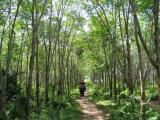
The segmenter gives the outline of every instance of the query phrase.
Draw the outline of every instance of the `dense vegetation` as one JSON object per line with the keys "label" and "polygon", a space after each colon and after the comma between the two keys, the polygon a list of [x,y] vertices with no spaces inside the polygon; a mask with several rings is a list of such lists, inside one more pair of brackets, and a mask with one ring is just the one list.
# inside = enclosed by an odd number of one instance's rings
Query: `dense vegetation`
{"label": "dense vegetation", "polygon": [[81,79],[91,79],[94,84],[88,82],[90,88],[98,87],[98,91],[91,91],[90,99],[99,103],[100,107],[103,102],[107,105],[102,105],[103,108],[110,112],[110,120],[119,118],[124,119],[143,119],[159,119],[159,112],[150,108],[149,101],[160,101],[160,37],[158,33],[160,33],[159,14],[159,0],[0,0],[0,9],[0,120],[13,119],[18,119],[33,120],[38,119],[43,120],[63,120],[71,119],[75,120],[81,119],[81,110],[79,106],[75,101],[79,95],[77,87]]}
{"label": "dense vegetation", "polygon": [[[131,96],[129,96],[129,92],[130,91],[126,90],[122,92],[121,93],[119,97],[120,97],[120,101],[116,102],[109,94],[110,93],[106,92],[105,91],[101,86],[96,84],[96,85],[91,82],[89,82],[88,85],[90,96],[89,95],[89,100],[95,102],[98,106],[100,108],[107,112],[109,112],[110,116],[109,117],[110,120],[138,120],[141,118],[140,105],[139,93],[140,94],[139,88],[138,87],[135,91],[135,94]],[[146,105],[146,114],[145,119],[150,120],[158,120],[160,119],[160,115],[159,111],[154,108],[153,108],[147,104]],[[146,97],[148,101],[153,100],[154,100],[154,94],[156,90],[155,87],[152,87],[146,91]]]}

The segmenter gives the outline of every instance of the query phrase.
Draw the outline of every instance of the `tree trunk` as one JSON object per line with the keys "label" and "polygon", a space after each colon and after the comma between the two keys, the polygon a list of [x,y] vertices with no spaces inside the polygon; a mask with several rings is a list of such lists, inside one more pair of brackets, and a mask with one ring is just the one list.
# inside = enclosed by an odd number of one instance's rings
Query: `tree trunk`
{"label": "tree trunk", "polygon": [[[36,112],[39,113],[39,105],[40,105],[39,101],[40,103],[39,98],[39,55],[38,57],[39,53],[39,46],[38,33],[38,26],[36,26],[35,25],[36,29],[35,27],[36,33],[35,32],[36,36],[35,34],[36,46],[36,96],[35,94],[36,98]],[[36,9],[36,25],[37,25],[37,21],[38,23],[37,19],[39,18],[37,16],[38,14]]]}
{"label": "tree trunk", "polygon": [[153,19],[152,28],[152,32],[153,36],[152,34],[153,37],[155,50],[153,51],[155,51],[156,59],[157,67],[156,65],[157,77],[158,92],[159,94],[159,104],[160,102],[160,48],[159,33],[158,35],[159,30],[158,26],[159,16],[158,17],[159,11],[159,0],[153,0],[153,10],[152,8],[153,14]]}
{"label": "tree trunk", "polygon": [[35,14],[36,0],[32,0],[32,34],[31,49],[31,54],[29,64],[29,72],[27,85],[26,92],[27,97],[26,102],[27,105],[25,109],[25,120],[29,120],[29,114],[30,104],[30,100],[32,89],[32,76],[34,67],[34,63],[35,55],[36,55],[35,53],[36,41],[35,36],[36,38],[35,34],[36,36],[36,29],[35,18]]}
{"label": "tree trunk", "polygon": [[118,16],[119,20],[119,23],[120,33],[122,44],[123,58],[123,67],[122,72],[123,76],[122,81],[122,88],[124,91],[124,84],[127,83],[126,76],[127,76],[126,73],[126,52],[124,43],[124,39],[123,35],[122,26],[121,18],[120,7],[119,8]]}
{"label": "tree trunk", "polygon": [[109,69],[111,69],[109,74],[110,74],[109,86],[110,90],[110,97],[112,97],[112,82],[113,78],[112,80],[113,76],[112,71],[112,67]]}
{"label": "tree trunk", "polygon": [[6,72],[4,69],[0,70],[0,83],[1,83],[3,84],[0,84],[0,119],[5,120],[6,119],[5,108],[5,96],[4,98],[5,94],[5,89],[3,85],[4,80],[7,78],[5,78],[6,74]]}
{"label": "tree trunk", "polygon": [[129,0],[130,4],[131,5],[134,17],[134,21],[137,26],[137,35],[138,35],[142,45],[146,53],[148,58],[149,58],[149,60],[154,68],[156,69],[157,73],[157,83],[158,89],[159,103],[160,101],[160,59],[159,61],[160,57],[159,46],[158,31],[158,20],[159,4],[159,0],[154,0],[153,3],[153,23],[152,28],[153,26],[152,33],[153,31],[153,36],[155,51],[156,60],[154,59],[153,58],[151,52],[150,52],[146,43],[142,35],[141,29],[137,15],[136,9],[135,8],[135,4],[133,0]]}
{"label": "tree trunk", "polygon": [[145,120],[146,119],[145,116],[145,103],[144,105],[145,101],[145,81],[143,75],[143,70],[142,61],[142,57],[141,48],[138,40],[137,31],[137,27],[135,23],[135,36],[138,53],[139,63],[139,69],[138,73],[139,71],[139,75],[141,90],[141,104],[140,102],[141,106],[141,120]]}
{"label": "tree trunk", "polygon": [[49,20],[49,26],[48,33],[49,39],[48,37],[49,43],[48,54],[47,51],[47,46],[45,42],[46,50],[46,74],[45,89],[45,101],[47,105],[49,101],[49,94],[48,96],[49,86],[50,76],[50,72],[51,66],[50,68],[51,64],[51,56],[52,50],[51,52],[52,46],[52,37],[51,39],[52,33],[51,32],[52,18],[51,20],[52,12],[53,12],[52,9],[53,5],[52,7],[52,0],[51,1],[51,9],[50,13],[51,11],[50,15],[51,13]]}
{"label": "tree trunk", "polygon": [[[6,94],[6,88],[8,75],[7,73],[9,73],[10,65],[12,57],[13,46],[14,42],[14,35],[15,35],[14,31],[15,25],[19,11],[20,6],[21,2],[21,0],[19,0],[17,4],[17,7],[13,22],[11,29],[11,32],[9,34],[9,38],[7,52],[6,68],[4,69],[7,69],[3,71],[6,72],[6,74],[3,75],[5,75],[3,79],[2,77],[0,82],[2,86],[0,89],[1,100],[2,100],[0,103],[0,115],[1,113],[5,116],[3,117],[6,118],[5,111],[5,106],[6,98],[5,100],[6,96],[5,98]],[[2,42],[1,43],[2,45]]]}
{"label": "tree trunk", "polygon": [[133,84],[132,75],[131,60],[131,48],[130,50],[131,47],[129,39],[129,31],[128,27],[129,17],[129,10],[130,6],[129,4],[127,14],[125,14],[125,10],[123,6],[122,7],[123,11],[122,9],[123,13],[123,15],[125,23],[125,27],[126,39],[127,53],[127,57],[126,55],[127,59],[127,65],[128,71],[127,69],[128,76],[128,80],[127,81],[130,93],[133,94]]}

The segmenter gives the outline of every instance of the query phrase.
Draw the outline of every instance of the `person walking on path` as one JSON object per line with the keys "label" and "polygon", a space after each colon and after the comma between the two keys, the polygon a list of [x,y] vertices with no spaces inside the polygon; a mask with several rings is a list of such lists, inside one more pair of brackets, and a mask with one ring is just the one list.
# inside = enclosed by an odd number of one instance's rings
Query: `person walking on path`
{"label": "person walking on path", "polygon": [[79,90],[80,92],[80,96],[83,97],[84,97],[84,93],[86,90],[86,86],[84,80],[83,80],[81,81],[80,82]]}

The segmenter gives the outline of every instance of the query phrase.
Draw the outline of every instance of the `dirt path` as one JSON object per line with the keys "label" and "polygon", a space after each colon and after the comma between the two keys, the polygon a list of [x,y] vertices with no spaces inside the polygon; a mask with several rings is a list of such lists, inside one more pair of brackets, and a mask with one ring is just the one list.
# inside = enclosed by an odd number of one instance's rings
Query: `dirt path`
{"label": "dirt path", "polygon": [[159,101],[151,101],[147,104],[149,104],[149,106],[157,110],[158,111],[160,111],[160,108]]}
{"label": "dirt path", "polygon": [[109,120],[108,117],[109,119],[109,114],[108,113],[104,113],[103,111],[98,108],[97,108],[96,104],[93,103],[89,101],[88,100],[87,95],[88,97],[88,92],[87,94],[86,92],[85,97],[82,97],[76,101],[80,102],[79,103],[82,109],[83,114],[84,113],[82,117],[83,119],[84,120]]}

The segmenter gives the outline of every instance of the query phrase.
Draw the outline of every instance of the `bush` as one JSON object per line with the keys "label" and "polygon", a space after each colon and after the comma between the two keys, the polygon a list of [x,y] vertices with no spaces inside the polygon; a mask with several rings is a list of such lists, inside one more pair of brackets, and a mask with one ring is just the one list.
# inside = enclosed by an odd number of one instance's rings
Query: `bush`
{"label": "bush", "polygon": [[122,100],[123,99],[129,98],[128,95],[129,97],[129,92],[126,88],[126,90],[121,92],[119,96]]}
{"label": "bush", "polygon": [[13,120],[18,118],[19,119],[23,119],[24,118],[24,114],[26,103],[27,105],[27,100],[25,96],[21,95],[19,95],[15,100],[15,101],[12,108],[11,109],[9,113],[9,119],[13,119]]}
{"label": "bush", "polygon": [[109,99],[110,97],[110,93],[104,93],[103,98],[105,99]]}
{"label": "bush", "polygon": [[53,109],[65,109],[67,107],[67,103],[63,101],[52,100],[51,102],[50,100],[50,105],[51,105]]}
{"label": "bush", "polygon": [[124,103],[122,106],[118,106],[118,108],[116,109],[112,109],[110,112],[110,119],[113,120],[139,120],[140,118],[140,113],[137,107],[133,108],[132,104],[128,103],[124,105]]}
{"label": "bush", "polygon": [[160,113],[159,113],[154,109],[153,109],[148,106],[145,108],[147,108],[146,113],[147,120],[160,120]]}
{"label": "bush", "polygon": [[4,112],[0,112],[0,120],[6,120],[6,116]]}
{"label": "bush", "polygon": [[19,86],[17,83],[17,74],[15,73],[13,74],[8,75],[7,82],[7,88],[6,86],[7,92],[7,99],[8,101],[12,101],[16,99],[17,95],[19,95],[21,90],[20,84]]}
{"label": "bush", "polygon": [[148,98],[148,101],[157,101],[158,99],[158,93],[151,93]]}

